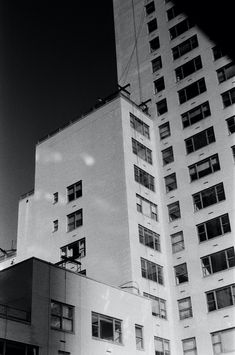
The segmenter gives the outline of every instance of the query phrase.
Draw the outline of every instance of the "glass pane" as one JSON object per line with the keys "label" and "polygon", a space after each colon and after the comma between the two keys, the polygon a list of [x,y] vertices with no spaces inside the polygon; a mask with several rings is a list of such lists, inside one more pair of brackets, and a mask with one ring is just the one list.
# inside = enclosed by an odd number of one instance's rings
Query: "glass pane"
{"label": "glass pane", "polygon": [[61,305],[57,303],[53,302],[51,302],[51,314],[56,315],[61,315]]}
{"label": "glass pane", "polygon": [[63,330],[70,331],[74,330],[73,329],[73,324],[72,320],[68,319],[63,319],[62,322],[62,326]]}
{"label": "glass pane", "polygon": [[234,351],[235,351],[235,328],[234,328],[232,329],[231,329],[224,331],[221,332],[221,339],[223,351],[224,353],[228,353]]}
{"label": "glass pane", "polygon": [[216,295],[218,307],[219,309],[222,308],[229,306],[233,304],[232,296],[230,287],[229,287],[216,291]]}
{"label": "glass pane", "polygon": [[211,255],[211,259],[212,269],[214,273],[219,271],[227,269],[227,265],[225,252],[221,252],[213,255]]}
{"label": "glass pane", "polygon": [[60,329],[61,327],[61,319],[60,317],[52,316],[51,319],[51,326],[54,328]]}
{"label": "glass pane", "polygon": [[102,319],[104,318],[100,319],[100,336],[103,340],[104,339],[112,341],[114,340],[113,333],[113,320],[111,319]]}

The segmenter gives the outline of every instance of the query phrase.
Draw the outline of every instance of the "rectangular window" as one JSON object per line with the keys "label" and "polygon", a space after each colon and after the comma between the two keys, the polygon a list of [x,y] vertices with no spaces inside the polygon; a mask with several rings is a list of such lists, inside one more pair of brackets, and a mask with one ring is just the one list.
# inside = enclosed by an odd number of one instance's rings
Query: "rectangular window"
{"label": "rectangular window", "polygon": [[112,342],[120,344],[122,343],[122,321],[111,317],[93,312],[92,313],[92,336],[99,339],[103,339]]}
{"label": "rectangular window", "polygon": [[189,154],[202,148],[214,142],[215,142],[215,136],[213,127],[210,127],[198,133],[197,134],[186,139],[185,142],[186,150],[187,154]]}
{"label": "rectangular window", "polygon": [[159,130],[160,138],[161,140],[166,138],[170,136],[171,134],[170,130],[170,126],[169,122],[167,122],[159,126]]}
{"label": "rectangular window", "polygon": [[219,355],[228,353],[235,353],[235,328],[229,328],[231,329],[226,329],[212,333],[211,332],[213,350],[213,354],[215,355]]}
{"label": "rectangular window", "polygon": [[214,58],[214,60],[217,60],[222,57],[226,55],[225,54],[223,50],[218,46],[214,46],[212,49]]}
{"label": "rectangular window", "polygon": [[188,18],[184,20],[177,24],[171,28],[169,30],[170,35],[170,39],[172,40],[185,32],[194,26],[194,23],[190,20]]}
{"label": "rectangular window", "polygon": [[231,228],[230,226],[229,215],[225,214],[207,221],[203,223],[197,225],[197,230],[199,241],[202,242],[225,234],[226,233],[231,232]]}
{"label": "rectangular window", "polygon": [[165,185],[166,191],[167,193],[176,189],[177,189],[177,185],[176,174],[174,173],[169,175],[165,177],[164,176],[165,181]]}
{"label": "rectangular window", "polygon": [[197,81],[178,91],[179,100],[180,104],[182,104],[187,101],[199,95],[207,90],[206,88],[205,79],[203,78]]}
{"label": "rectangular window", "polygon": [[142,277],[153,281],[163,285],[163,267],[150,261],[143,258],[141,258],[141,271]]}
{"label": "rectangular window", "polygon": [[155,355],[170,355],[170,342],[169,340],[158,337],[154,337]]}
{"label": "rectangular window", "polygon": [[183,351],[183,355],[197,355],[196,339],[193,337],[194,338],[190,338],[183,340],[182,341]]}
{"label": "rectangular window", "polygon": [[188,167],[189,170],[190,180],[193,181],[197,180],[203,177],[220,170],[220,166],[218,154],[214,154],[216,155],[211,156],[192,165]]}
{"label": "rectangular window", "polygon": [[132,138],[132,149],[133,153],[150,164],[152,164],[152,151],[148,148],[139,142]]}
{"label": "rectangular window", "polygon": [[0,339],[0,354],[3,355],[39,355],[39,348],[36,346],[30,345],[20,342],[13,341],[6,339]]}
{"label": "rectangular window", "polygon": [[188,127],[194,124],[211,115],[210,109],[209,102],[207,101],[186,112],[183,114],[181,116],[183,127],[184,128]]}
{"label": "rectangular window", "polygon": [[148,200],[137,194],[136,193],[136,198],[137,202],[136,203],[137,207],[137,211],[150,218],[156,221],[158,220],[158,216],[157,205],[153,203]]}
{"label": "rectangular window", "polygon": [[153,73],[157,72],[158,70],[162,68],[162,63],[161,56],[158,57],[153,60],[152,60],[151,64],[152,62],[152,69]]}
{"label": "rectangular window", "polygon": [[160,92],[161,91],[165,89],[164,77],[162,77],[154,81],[154,86],[155,94]]}
{"label": "rectangular window", "polygon": [[172,203],[167,206],[168,208],[169,221],[171,222],[179,218],[181,218],[180,208],[179,201]]}
{"label": "rectangular window", "polygon": [[152,1],[146,5],[145,6],[146,15],[148,16],[149,15],[155,11],[155,6],[154,1]]}
{"label": "rectangular window", "polygon": [[67,216],[67,225],[68,231],[71,231],[83,225],[83,214],[82,209],[80,209],[68,215]]}
{"label": "rectangular window", "polygon": [[233,88],[221,94],[222,98],[223,104],[225,108],[235,103],[235,88]]}
{"label": "rectangular window", "polygon": [[86,249],[85,238],[83,238],[76,241],[65,246],[61,247],[61,259],[67,258],[78,259],[86,256]]}
{"label": "rectangular window", "polygon": [[156,37],[154,38],[149,42],[150,50],[151,53],[159,49],[160,48],[160,44],[159,37]]}
{"label": "rectangular window", "polygon": [[155,17],[154,19],[147,23],[148,31],[149,34],[156,30],[157,30],[158,26],[157,25],[157,21]]}
{"label": "rectangular window", "polygon": [[233,159],[235,162],[235,146],[232,146],[231,148],[232,150]]}
{"label": "rectangular window", "polygon": [[143,326],[137,325],[135,325],[135,331],[136,345],[136,349],[138,350],[142,350],[144,349],[143,332]]}
{"label": "rectangular window", "polygon": [[154,177],[146,172],[135,165],[134,166],[134,173],[135,181],[139,183],[152,191],[155,191],[154,181]]}
{"label": "rectangular window", "polygon": [[55,192],[53,195],[53,202],[55,205],[58,201],[58,192]]}
{"label": "rectangular window", "polygon": [[58,220],[54,220],[53,223],[53,232],[59,231],[58,230]]}
{"label": "rectangular window", "polygon": [[178,265],[174,267],[175,273],[176,283],[177,285],[186,282],[188,282],[189,279],[188,278],[187,264],[185,263]]}
{"label": "rectangular window", "polygon": [[217,203],[226,199],[224,190],[223,183],[218,184],[197,193],[192,196],[193,198],[194,210],[197,211]]}
{"label": "rectangular window", "polygon": [[149,126],[146,124],[141,120],[135,116],[131,113],[130,114],[130,126],[135,130],[144,136],[149,139],[150,137]]}
{"label": "rectangular window", "polygon": [[232,247],[209,255],[201,258],[202,266],[203,276],[207,276],[221,271],[226,270],[235,266],[235,259],[234,248]]}
{"label": "rectangular window", "polygon": [[191,37],[178,45],[172,48],[172,53],[174,61],[175,60],[187,53],[194,49],[194,48],[198,47],[199,44],[198,43],[197,35],[195,35]]}
{"label": "rectangular window", "polygon": [[157,108],[157,112],[158,116],[159,116],[167,112],[168,112],[167,101],[166,99],[162,99],[162,100],[156,103]]}
{"label": "rectangular window", "polygon": [[220,288],[207,292],[206,293],[207,303],[209,312],[227,307],[232,306],[235,304],[235,284],[231,284],[233,285],[226,286],[222,288]]}
{"label": "rectangular window", "polygon": [[67,194],[68,202],[70,202],[82,196],[82,181],[80,181],[73,184],[68,187],[67,188]]}
{"label": "rectangular window", "polygon": [[166,165],[174,161],[173,149],[172,145],[171,147],[167,148],[166,149],[162,151],[162,155],[163,165]]}
{"label": "rectangular window", "polygon": [[221,83],[225,81],[234,76],[235,76],[235,63],[233,62],[230,63],[222,67],[216,71],[217,73],[219,83]]}
{"label": "rectangular window", "polygon": [[178,300],[179,317],[181,321],[182,320],[188,318],[193,317],[192,306],[191,299],[190,297],[186,297],[186,298]]}
{"label": "rectangular window", "polygon": [[171,8],[167,10],[167,18],[169,22],[171,20],[180,14],[181,13],[180,9],[176,6],[175,6],[171,7]]}
{"label": "rectangular window", "polygon": [[176,79],[177,82],[181,80],[195,72],[202,68],[202,63],[201,58],[202,57],[198,56],[197,57],[180,66],[175,69],[175,73]]}
{"label": "rectangular window", "polygon": [[140,243],[151,248],[155,250],[160,251],[160,235],[156,233],[151,230],[147,229],[148,228],[141,226],[143,225],[138,225],[139,231],[139,239]]}
{"label": "rectangular window", "polygon": [[166,305],[166,301],[163,299],[159,298],[155,296],[144,292],[143,295],[143,296],[148,298],[151,300],[152,304],[152,315],[158,317],[165,319],[167,319]]}
{"label": "rectangular window", "polygon": [[51,328],[55,329],[69,332],[73,332],[74,311],[74,307],[70,305],[65,304],[55,301],[51,301]]}
{"label": "rectangular window", "polygon": [[227,119],[226,120],[229,133],[232,134],[235,132],[235,116],[233,116]]}
{"label": "rectangular window", "polygon": [[182,250],[184,250],[184,240],[183,231],[182,231],[175,233],[171,235],[172,252],[172,253],[176,253]]}

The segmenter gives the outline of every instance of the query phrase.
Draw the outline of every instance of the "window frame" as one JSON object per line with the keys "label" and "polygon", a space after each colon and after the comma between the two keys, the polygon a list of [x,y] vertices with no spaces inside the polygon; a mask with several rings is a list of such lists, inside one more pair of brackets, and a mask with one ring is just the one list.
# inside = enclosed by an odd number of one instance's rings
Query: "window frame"
{"label": "window frame", "polygon": [[[148,16],[154,12],[155,12],[156,8],[155,10],[155,5],[154,1],[152,1],[148,3],[145,5],[145,10],[146,16]],[[150,9],[150,10],[148,9],[149,7]],[[150,7],[153,6],[152,8]]]}
{"label": "window frame", "polygon": [[179,66],[174,70],[175,72],[176,82],[178,82],[193,74],[194,73],[203,68],[202,63],[201,57],[199,54],[198,56]]}
{"label": "window frame", "polygon": [[164,285],[163,268],[162,266],[146,259],[141,257],[140,259],[141,263],[141,274],[142,278],[144,278],[148,280],[150,280],[157,283],[161,285]]}
{"label": "window frame", "polygon": [[[163,299],[147,293],[145,292],[143,292],[143,296],[151,300],[152,302],[152,315],[160,318],[167,319],[167,313],[166,300]],[[157,308],[158,312],[158,313],[153,311],[155,311],[155,308]],[[157,304],[157,307],[156,306]]]}
{"label": "window frame", "polygon": [[[205,292],[206,296],[208,311],[209,312],[211,312],[225,308],[230,307],[235,305],[235,284],[229,284],[231,285],[226,285],[226,286],[215,289]],[[217,293],[221,291],[222,290],[226,290],[227,293],[226,296],[229,296],[229,300],[232,303],[219,307],[217,296]],[[211,295],[213,297],[208,297]],[[224,302],[224,297],[223,300]],[[212,309],[211,307],[212,304]]]}
{"label": "window frame", "polygon": [[[182,320],[193,317],[192,304],[191,297],[187,297],[177,300],[178,304],[179,315],[179,319]],[[186,303],[184,302],[188,302],[187,306],[183,306],[185,307],[183,308],[182,309],[180,305]]]}
{"label": "window frame", "polygon": [[[161,236],[157,233],[139,224],[138,224],[139,242],[143,245],[155,250],[156,251],[161,252],[160,237]],[[152,237],[152,241],[151,239]],[[149,240],[150,238],[150,242]]]}
{"label": "window frame", "polygon": [[[176,285],[179,285],[186,282],[189,282],[188,271],[187,267],[187,263],[186,262],[175,266],[174,267],[175,275]],[[182,281],[180,281],[181,279],[181,277],[183,277]],[[179,269],[179,271],[176,270]],[[179,278],[180,276],[180,280]]]}
{"label": "window frame", "polygon": [[169,29],[170,40],[173,40],[193,27],[194,25],[193,21],[192,21],[188,18],[187,18],[183,20],[170,28]]}
{"label": "window frame", "polygon": [[[122,322],[124,322],[120,319],[105,315],[95,312],[92,311],[91,314],[92,338],[106,341],[117,344],[123,344],[123,339]],[[112,322],[112,336],[113,340],[112,340],[102,337],[102,321],[104,322],[106,321],[111,324]],[[97,325],[95,326],[93,320],[96,316],[97,318]],[[97,336],[95,335],[94,334],[94,330],[96,327],[97,332]],[[117,341],[115,337],[115,332],[117,332],[118,336]],[[117,325],[120,330],[117,331]]]}
{"label": "window frame", "polygon": [[[162,155],[163,166],[165,166],[173,162],[174,162],[174,157],[173,146],[171,146],[161,151]],[[168,153],[167,155],[165,154]]]}
{"label": "window frame", "polygon": [[216,70],[218,80],[219,84],[220,84],[235,76],[235,62],[231,61],[233,62],[231,62]]}
{"label": "window frame", "polygon": [[151,61],[152,67],[152,73],[155,73],[162,68],[162,61],[161,56],[159,56],[155,58]]}
{"label": "window frame", "polygon": [[[172,173],[164,177],[165,183],[166,194],[167,193],[168,193],[175,190],[176,188],[177,190],[177,184],[176,173],[174,173],[176,172]],[[166,180],[171,180],[169,181]]]}
{"label": "window frame", "polygon": [[[167,205],[168,210],[169,222],[172,222],[176,220],[181,218],[181,214],[180,205],[179,201],[176,201],[172,203]],[[175,213],[176,215],[174,218]]]}
{"label": "window frame", "polygon": [[148,34],[150,34],[157,30],[158,29],[158,25],[157,20],[158,19],[154,18],[148,22],[147,25],[148,30]]}
{"label": "window frame", "polygon": [[81,197],[82,197],[82,180],[80,180],[75,183],[72,184],[67,187],[67,202],[69,203]]}
{"label": "window frame", "polygon": [[[210,116],[211,116],[209,101],[206,101],[201,104],[188,111],[187,111],[182,114],[181,115],[182,124],[183,128],[184,129],[191,126],[200,121]],[[197,116],[196,114],[195,116],[195,112],[198,112]]]}
{"label": "window frame", "polygon": [[[174,233],[170,235],[171,239],[172,251],[173,254],[177,253],[185,249],[184,238],[184,236],[183,231],[179,231],[179,232]],[[175,242],[173,238],[176,237],[174,238],[178,237],[179,235],[181,238],[182,239],[178,240]]]}
{"label": "window frame", "polygon": [[152,150],[147,147],[138,141],[136,139],[132,138],[132,152],[140,158],[145,161],[152,165],[153,164],[152,157]]}
{"label": "window frame", "polygon": [[212,126],[192,136],[188,137],[185,141],[186,154],[190,154],[211,144],[217,141],[216,140],[214,129],[213,126]]}
{"label": "window frame", "polygon": [[135,181],[148,189],[154,192],[155,190],[155,177],[148,173],[144,170],[135,165],[134,166],[134,175]]}
{"label": "window frame", "polygon": [[[65,332],[74,333],[74,323],[75,307],[71,305],[60,302],[52,299],[50,303],[51,307],[50,315],[51,323],[51,329],[57,330]],[[63,327],[63,321],[65,320],[70,321],[71,323],[71,330],[65,329],[64,325]],[[52,319],[53,317],[58,319],[59,321],[59,326],[57,327],[54,325],[52,325]],[[54,308],[53,310],[52,304],[54,304],[59,307],[57,309],[59,312],[60,313],[56,312],[53,313]],[[64,314],[64,309],[67,309],[69,314],[71,311],[71,316],[67,316],[67,318]]]}
{"label": "window frame", "polygon": [[167,99],[165,98],[157,102],[156,103],[157,111],[157,115],[160,116],[168,112],[168,110]]}
{"label": "window frame", "polygon": [[156,51],[160,48],[160,41],[159,36],[154,37],[151,41],[150,39],[149,43],[150,53],[152,53]]}
{"label": "window frame", "polygon": [[[86,256],[86,238],[84,237],[77,240],[65,245],[65,246],[60,247],[60,251],[61,259],[63,259],[63,257],[68,258],[77,259],[75,260],[82,258]],[[70,254],[69,250],[73,250],[72,248],[73,246],[77,246],[77,256],[76,254],[71,256],[68,254]],[[71,253],[75,254],[73,252]]]}
{"label": "window frame", "polygon": [[[156,336],[154,336],[154,343],[155,351],[155,355],[169,355],[171,354],[170,347],[170,340]],[[157,348],[156,350],[156,345],[155,341],[157,341],[161,342],[161,350],[160,352]]]}
{"label": "window frame", "polygon": [[154,93],[157,94],[162,91],[165,90],[165,83],[164,78],[163,76],[155,80],[154,81]]}
{"label": "window frame", "polygon": [[[235,256],[234,247],[230,247],[219,251],[218,252],[207,255],[200,258],[201,260],[202,271],[203,277],[211,276],[212,275],[218,272],[228,270],[235,267]],[[217,267],[219,266],[222,268],[215,269],[215,267]],[[228,255],[230,254],[231,251],[233,255]],[[222,262],[221,258],[225,259]],[[218,259],[216,262],[216,257],[218,257]]]}
{"label": "window frame", "polygon": [[131,128],[132,128],[139,133],[145,137],[149,139],[150,139],[150,127],[143,121],[132,113],[131,112],[129,113],[130,117],[130,124]]}
{"label": "window frame", "polygon": [[[221,215],[212,219],[206,221],[196,225],[197,229],[197,232],[200,244],[202,242],[208,241],[208,240],[223,236],[224,234],[232,232],[231,231],[231,227],[228,213]],[[219,226],[218,226],[221,231],[221,234],[218,234],[212,237],[209,237],[208,227],[210,223],[211,223],[214,222],[217,224],[217,222],[219,222]],[[223,218],[224,218],[228,219],[224,222],[223,223]],[[199,228],[201,228],[201,231],[199,231]],[[225,227],[226,225],[226,229]],[[202,229],[203,227],[203,231]]]}
{"label": "window frame", "polygon": [[[211,333],[211,337],[213,352],[215,354],[219,354],[217,353],[219,352],[215,351],[215,347],[218,347],[218,344],[220,347],[220,353],[224,353],[224,345],[227,345],[224,343],[223,334],[227,334],[228,332],[232,332],[234,333],[233,335],[235,335],[235,331],[235,327],[230,327],[232,328],[229,328],[214,332]],[[230,351],[234,351],[234,349],[227,349],[230,353]],[[220,339],[214,341],[214,339],[215,337]],[[233,337],[234,340],[234,336]]]}
{"label": "window frame", "polygon": [[235,87],[232,88],[222,93],[221,94],[222,100],[224,107],[225,108],[230,106],[234,104],[235,104]]}
{"label": "window frame", "polygon": [[144,341],[143,330],[143,326],[141,325],[135,324],[135,333],[136,345],[136,349],[139,350],[144,350]]}
{"label": "window frame", "polygon": [[227,126],[229,134],[230,135],[234,133],[235,133],[235,115],[232,116],[226,119]]}
{"label": "window frame", "polygon": [[[189,166],[188,167],[190,179],[191,182],[198,180],[206,176],[214,173],[221,170],[220,167],[219,157],[217,153],[213,155],[208,157]],[[200,169],[200,166],[207,164],[208,162],[208,165],[204,170]],[[203,176],[202,174],[203,172]]]}
{"label": "window frame", "polygon": [[[182,341],[183,355],[187,355],[189,353],[191,355],[197,355],[197,353],[196,338],[194,337],[190,337],[192,338],[183,339]],[[184,346],[187,342],[191,342],[189,341],[193,341],[193,347],[188,349],[185,349]],[[194,351],[194,354],[191,352]]]}
{"label": "window frame", "polygon": [[[223,184],[222,182],[200,191],[192,195],[193,201],[194,211],[196,212],[210,206],[226,200],[226,197]],[[209,204],[207,201],[208,198],[212,200]]]}
{"label": "window frame", "polygon": [[204,77],[183,88],[178,91],[178,96],[180,105],[181,104],[183,104],[188,101],[194,98],[207,91],[206,83]]}
{"label": "window frame", "polygon": [[[67,232],[70,232],[82,226],[83,224],[83,210],[82,208],[78,210],[73,212],[68,215],[67,216]],[[69,221],[70,218],[74,218],[74,221]]]}
{"label": "window frame", "polygon": [[198,47],[199,45],[197,36],[196,34],[182,42],[178,45],[172,48],[171,48],[173,59],[174,60],[175,60],[181,57],[185,54]]}
{"label": "window frame", "polygon": [[[138,194],[136,194],[136,198],[137,200],[136,204],[137,208],[137,211],[150,218],[156,221],[158,221],[158,206],[154,203],[146,199],[140,195]],[[149,208],[149,214],[144,213],[145,209],[143,209],[143,203],[147,204]]]}
{"label": "window frame", "polygon": [[167,122],[164,123],[158,127],[159,129],[159,135],[161,140],[162,140],[170,136],[171,136],[170,124],[168,120]]}

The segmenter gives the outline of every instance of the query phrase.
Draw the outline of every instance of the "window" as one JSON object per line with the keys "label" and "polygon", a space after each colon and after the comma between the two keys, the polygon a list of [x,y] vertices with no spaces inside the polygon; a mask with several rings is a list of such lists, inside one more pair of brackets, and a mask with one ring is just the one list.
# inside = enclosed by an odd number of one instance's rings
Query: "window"
{"label": "window", "polygon": [[80,209],[75,212],[72,213],[67,216],[67,221],[68,231],[71,231],[77,228],[83,224],[83,216],[82,209]]}
{"label": "window", "polygon": [[149,15],[155,11],[155,6],[154,1],[153,1],[149,3],[145,6],[146,14],[147,15]]}
{"label": "window", "polygon": [[205,79],[203,78],[178,91],[180,105],[187,101],[193,98],[206,91],[206,88]]}
{"label": "window", "polygon": [[134,173],[135,181],[139,183],[152,191],[156,190],[155,189],[154,184],[154,177],[146,172],[135,165],[134,166]]}
{"label": "window", "polygon": [[192,27],[194,26],[193,22],[187,18],[171,28],[169,30],[171,40],[172,40],[188,30]]}
{"label": "window", "polygon": [[198,56],[197,57],[191,60],[175,69],[175,73],[177,82],[192,74],[193,73],[202,68],[202,63],[201,58],[202,57]]}
{"label": "window", "polygon": [[159,337],[154,337],[155,355],[170,355],[170,341]]}
{"label": "window", "polygon": [[149,42],[150,47],[150,51],[151,53],[155,51],[160,48],[160,44],[159,37],[156,37]]}
{"label": "window", "polygon": [[186,298],[178,300],[178,304],[179,314],[180,320],[181,320],[192,317],[193,316],[192,309],[191,299],[190,297],[186,297]]}
{"label": "window", "polygon": [[183,353],[185,355],[197,355],[196,339],[193,337],[194,338],[190,338],[183,340],[182,339]]}
{"label": "window", "polygon": [[162,77],[154,81],[154,86],[155,94],[165,89],[165,87],[164,78]]}
{"label": "window", "polygon": [[157,21],[155,17],[154,19],[147,23],[148,29],[148,33],[152,33],[154,31],[158,28],[157,23]]}
{"label": "window", "polygon": [[139,142],[132,138],[132,149],[133,153],[137,155],[137,156],[151,164],[152,164],[152,151],[145,146]]}
{"label": "window", "polygon": [[197,211],[204,208],[217,203],[221,201],[225,200],[225,194],[223,186],[223,182],[213,186],[209,188],[199,192],[193,195],[194,210]]}
{"label": "window", "polygon": [[81,239],[76,241],[65,246],[61,247],[61,259],[66,258],[78,259],[79,258],[85,257],[86,253],[85,237]]}
{"label": "window", "polygon": [[153,73],[154,73],[160,69],[162,68],[162,63],[161,56],[158,57],[153,60],[152,61],[152,69]]}
{"label": "window", "polygon": [[163,166],[164,165],[166,165],[174,161],[173,148],[171,147],[168,148],[162,151]]}
{"label": "window", "polygon": [[150,127],[141,120],[135,116],[131,113],[130,114],[130,125],[133,129],[137,131],[141,134],[149,139],[150,137],[149,128]]}
{"label": "window", "polygon": [[227,353],[231,353],[235,352],[235,328],[229,328],[231,329],[227,329],[211,333],[212,340],[213,350],[214,355],[219,355]]}
{"label": "window", "polygon": [[178,285],[179,284],[186,282],[188,282],[189,279],[188,278],[187,264],[185,263],[178,265],[174,267],[175,271],[176,284]]}
{"label": "window", "polygon": [[179,201],[172,203],[167,206],[168,208],[169,221],[171,222],[179,218],[181,218],[180,208]]}
{"label": "window", "polygon": [[227,249],[226,249],[201,258],[202,266],[203,276],[207,276],[233,267],[235,266],[235,259],[234,248],[232,247]]}
{"label": "window", "polygon": [[216,155],[211,156],[192,165],[188,167],[191,181],[197,180],[205,176],[220,170],[220,166],[218,154],[214,154]]}
{"label": "window", "polygon": [[214,59],[215,60],[217,60],[222,57],[226,55],[225,54],[221,48],[218,47],[220,46],[216,46],[212,48]]}
{"label": "window", "polygon": [[3,355],[38,355],[39,353],[39,349],[37,346],[29,345],[24,343],[13,341],[6,339],[0,339],[0,354]]}
{"label": "window", "polygon": [[216,71],[217,73],[219,83],[221,83],[225,81],[234,76],[235,76],[235,63],[232,62],[224,66]]}
{"label": "window", "polygon": [[69,186],[68,188],[67,186],[67,194],[68,202],[70,202],[82,196],[82,181],[79,181],[74,184]]}
{"label": "window", "polygon": [[164,176],[165,182],[166,191],[167,193],[173,190],[177,189],[177,185],[176,174],[174,173],[169,175],[165,177]]}
{"label": "window", "polygon": [[183,231],[178,232],[171,235],[172,252],[172,253],[176,253],[182,250],[184,250],[184,242]]}
{"label": "window", "polygon": [[213,127],[210,127],[203,131],[202,131],[195,135],[185,140],[186,150],[187,154],[189,154],[210,144],[214,142],[215,142],[215,138],[214,131]]}
{"label": "window", "polygon": [[167,101],[168,100],[164,99],[156,103],[157,108],[157,112],[158,116],[159,116],[167,112],[168,112]]}
{"label": "window", "polygon": [[53,232],[59,231],[58,230],[58,220],[54,220],[53,223]]}
{"label": "window", "polygon": [[172,48],[172,53],[174,61],[175,60],[187,53],[194,49],[194,48],[198,47],[198,42],[197,35],[194,35],[185,41],[176,46]]}
{"label": "window", "polygon": [[171,135],[170,129],[170,125],[169,122],[167,122],[159,126],[159,130],[160,138],[161,140],[165,138],[166,138]]}
{"label": "window", "polygon": [[209,104],[208,100],[207,102],[203,103],[196,107],[188,111],[181,115],[183,127],[184,128],[188,127],[192,125],[197,122],[198,122],[207,117],[211,115]]}
{"label": "window", "polygon": [[58,192],[57,192],[53,194],[53,202],[55,205],[58,201]]}
{"label": "window", "polygon": [[73,331],[73,329],[74,307],[69,305],[65,304],[55,301],[51,301],[51,328],[71,332]]}
{"label": "window", "polygon": [[225,234],[226,233],[231,232],[231,228],[230,226],[229,215],[225,214],[207,221],[203,223],[197,225],[197,230],[199,241],[202,242]]}
{"label": "window", "polygon": [[158,219],[157,205],[153,203],[148,200],[137,194],[136,195],[137,202],[136,203],[137,207],[137,211],[148,217],[149,217],[154,220],[157,221]]}
{"label": "window", "polygon": [[232,146],[231,149],[232,149],[232,153],[234,161],[235,161],[235,146]]}
{"label": "window", "polygon": [[171,8],[167,10],[167,18],[169,22],[171,20],[180,14],[181,12],[177,6],[175,6],[171,7]]}
{"label": "window", "polygon": [[136,349],[140,350],[144,349],[143,334],[143,327],[139,325],[135,325],[135,331],[136,345]]}
{"label": "window", "polygon": [[206,294],[208,309],[209,312],[227,307],[231,306],[235,304],[235,283],[231,285],[227,286],[207,292]]}
{"label": "window", "polygon": [[227,121],[227,125],[229,133],[231,134],[235,132],[235,116],[233,116],[229,118],[225,121]]}
{"label": "window", "polygon": [[109,341],[120,344],[122,343],[122,321],[111,317],[92,312],[92,336],[99,339],[103,339]]}
{"label": "window", "polygon": [[165,300],[152,295],[144,292],[143,295],[151,300],[152,304],[152,315],[155,316],[162,318],[167,319],[166,305],[166,301]]}
{"label": "window", "polygon": [[227,107],[235,103],[235,88],[233,88],[221,94],[224,107]]}
{"label": "window", "polygon": [[139,231],[139,239],[140,243],[151,248],[155,250],[160,251],[160,238],[159,234],[156,233],[151,230],[147,229],[148,228],[141,226],[143,225],[138,225]]}
{"label": "window", "polygon": [[141,258],[141,271],[142,277],[153,281],[163,285],[163,267],[150,261],[143,258]]}

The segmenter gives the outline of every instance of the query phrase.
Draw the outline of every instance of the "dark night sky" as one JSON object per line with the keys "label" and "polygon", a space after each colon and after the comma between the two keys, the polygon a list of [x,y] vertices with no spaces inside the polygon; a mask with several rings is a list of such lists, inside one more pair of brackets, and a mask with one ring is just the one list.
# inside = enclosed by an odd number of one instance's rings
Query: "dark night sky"
{"label": "dark night sky", "polygon": [[38,140],[63,124],[89,110],[94,104],[98,97],[105,97],[116,90],[115,42],[113,24],[112,0],[102,0],[102,2],[74,1],[54,4],[42,1],[18,1],[0,0],[0,153],[0,247],[7,249],[11,247],[11,240],[16,240],[18,201],[21,194],[33,189],[34,177],[34,162],[35,146]]}

